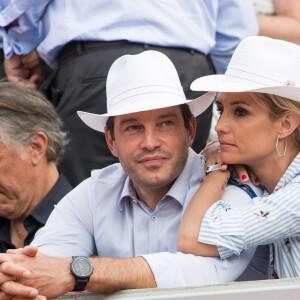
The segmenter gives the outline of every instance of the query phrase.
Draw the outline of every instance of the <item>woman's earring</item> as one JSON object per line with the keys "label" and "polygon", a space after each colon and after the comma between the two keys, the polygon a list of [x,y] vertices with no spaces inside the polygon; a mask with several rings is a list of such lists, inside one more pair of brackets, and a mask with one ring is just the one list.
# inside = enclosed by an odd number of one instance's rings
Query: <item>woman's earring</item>
{"label": "woman's earring", "polygon": [[283,153],[280,153],[279,148],[278,150],[278,146],[279,136],[277,136],[276,147],[277,152],[279,157],[283,156],[286,154],[287,146],[287,142],[285,141],[284,140],[285,146]]}

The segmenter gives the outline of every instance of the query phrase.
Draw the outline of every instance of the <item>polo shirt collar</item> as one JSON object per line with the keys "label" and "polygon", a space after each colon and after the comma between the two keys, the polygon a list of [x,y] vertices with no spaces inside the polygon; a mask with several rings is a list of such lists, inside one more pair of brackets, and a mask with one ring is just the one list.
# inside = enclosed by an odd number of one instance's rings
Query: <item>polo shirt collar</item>
{"label": "polo shirt collar", "polygon": [[[30,215],[32,217],[38,222],[42,225],[45,225],[46,222],[55,205],[57,204],[66,193],[63,191],[70,191],[71,187],[69,183],[63,174],[60,174],[60,175],[57,181],[53,187],[46,196],[41,202],[32,212]],[[61,194],[61,197],[57,196]]]}

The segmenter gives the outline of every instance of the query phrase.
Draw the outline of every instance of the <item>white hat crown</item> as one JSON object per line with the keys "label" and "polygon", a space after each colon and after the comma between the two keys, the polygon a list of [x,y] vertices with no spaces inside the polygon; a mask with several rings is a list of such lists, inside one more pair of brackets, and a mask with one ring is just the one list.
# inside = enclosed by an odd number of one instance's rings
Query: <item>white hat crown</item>
{"label": "white hat crown", "polygon": [[99,131],[104,132],[108,117],[156,109],[184,104],[188,104],[192,113],[196,116],[205,111],[212,102],[211,96],[199,98],[192,100],[187,100],[182,87],[175,67],[169,58],[160,52],[150,50],[134,55],[124,55],[117,59],[112,65],[108,73],[106,85],[107,101],[107,113],[100,115],[81,111],[77,112],[82,121],[92,128]]}
{"label": "white hat crown", "polygon": [[257,92],[273,94],[291,99],[291,100],[300,101],[300,46],[286,41],[259,36],[248,37],[242,40],[236,49],[231,59],[227,69],[224,75],[216,75],[206,76],[196,79],[191,86],[191,90],[202,91],[229,92]]}

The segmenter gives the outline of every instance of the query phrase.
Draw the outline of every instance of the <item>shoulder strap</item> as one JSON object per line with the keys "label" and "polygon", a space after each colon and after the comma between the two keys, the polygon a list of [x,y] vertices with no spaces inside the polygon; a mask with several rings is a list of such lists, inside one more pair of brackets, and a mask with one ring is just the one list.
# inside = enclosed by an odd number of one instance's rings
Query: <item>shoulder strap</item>
{"label": "shoulder strap", "polygon": [[253,198],[257,197],[256,193],[254,191],[249,185],[241,183],[236,180],[232,178],[231,180],[230,178],[229,184],[230,184],[234,185],[243,190],[252,198]]}

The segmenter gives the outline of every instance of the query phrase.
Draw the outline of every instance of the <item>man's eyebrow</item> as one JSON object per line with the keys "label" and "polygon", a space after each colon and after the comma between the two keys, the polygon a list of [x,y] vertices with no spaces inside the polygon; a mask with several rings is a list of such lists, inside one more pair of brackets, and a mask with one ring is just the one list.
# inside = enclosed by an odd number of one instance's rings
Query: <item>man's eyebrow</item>
{"label": "man's eyebrow", "polygon": [[[124,119],[120,121],[120,126],[124,126],[124,124],[134,122],[138,122],[139,120],[139,118],[127,118],[129,119]],[[163,119],[172,117],[176,118],[178,117],[176,113],[171,112],[169,113],[168,113],[161,115],[158,116],[157,119]]]}
{"label": "man's eyebrow", "polygon": [[177,114],[173,113],[168,113],[158,116],[159,119],[163,119],[172,117],[177,118],[178,118]]}
{"label": "man's eyebrow", "polygon": [[139,120],[136,118],[127,118],[129,119],[124,119],[120,121],[120,126],[124,126],[124,124],[132,122],[136,122]]}

